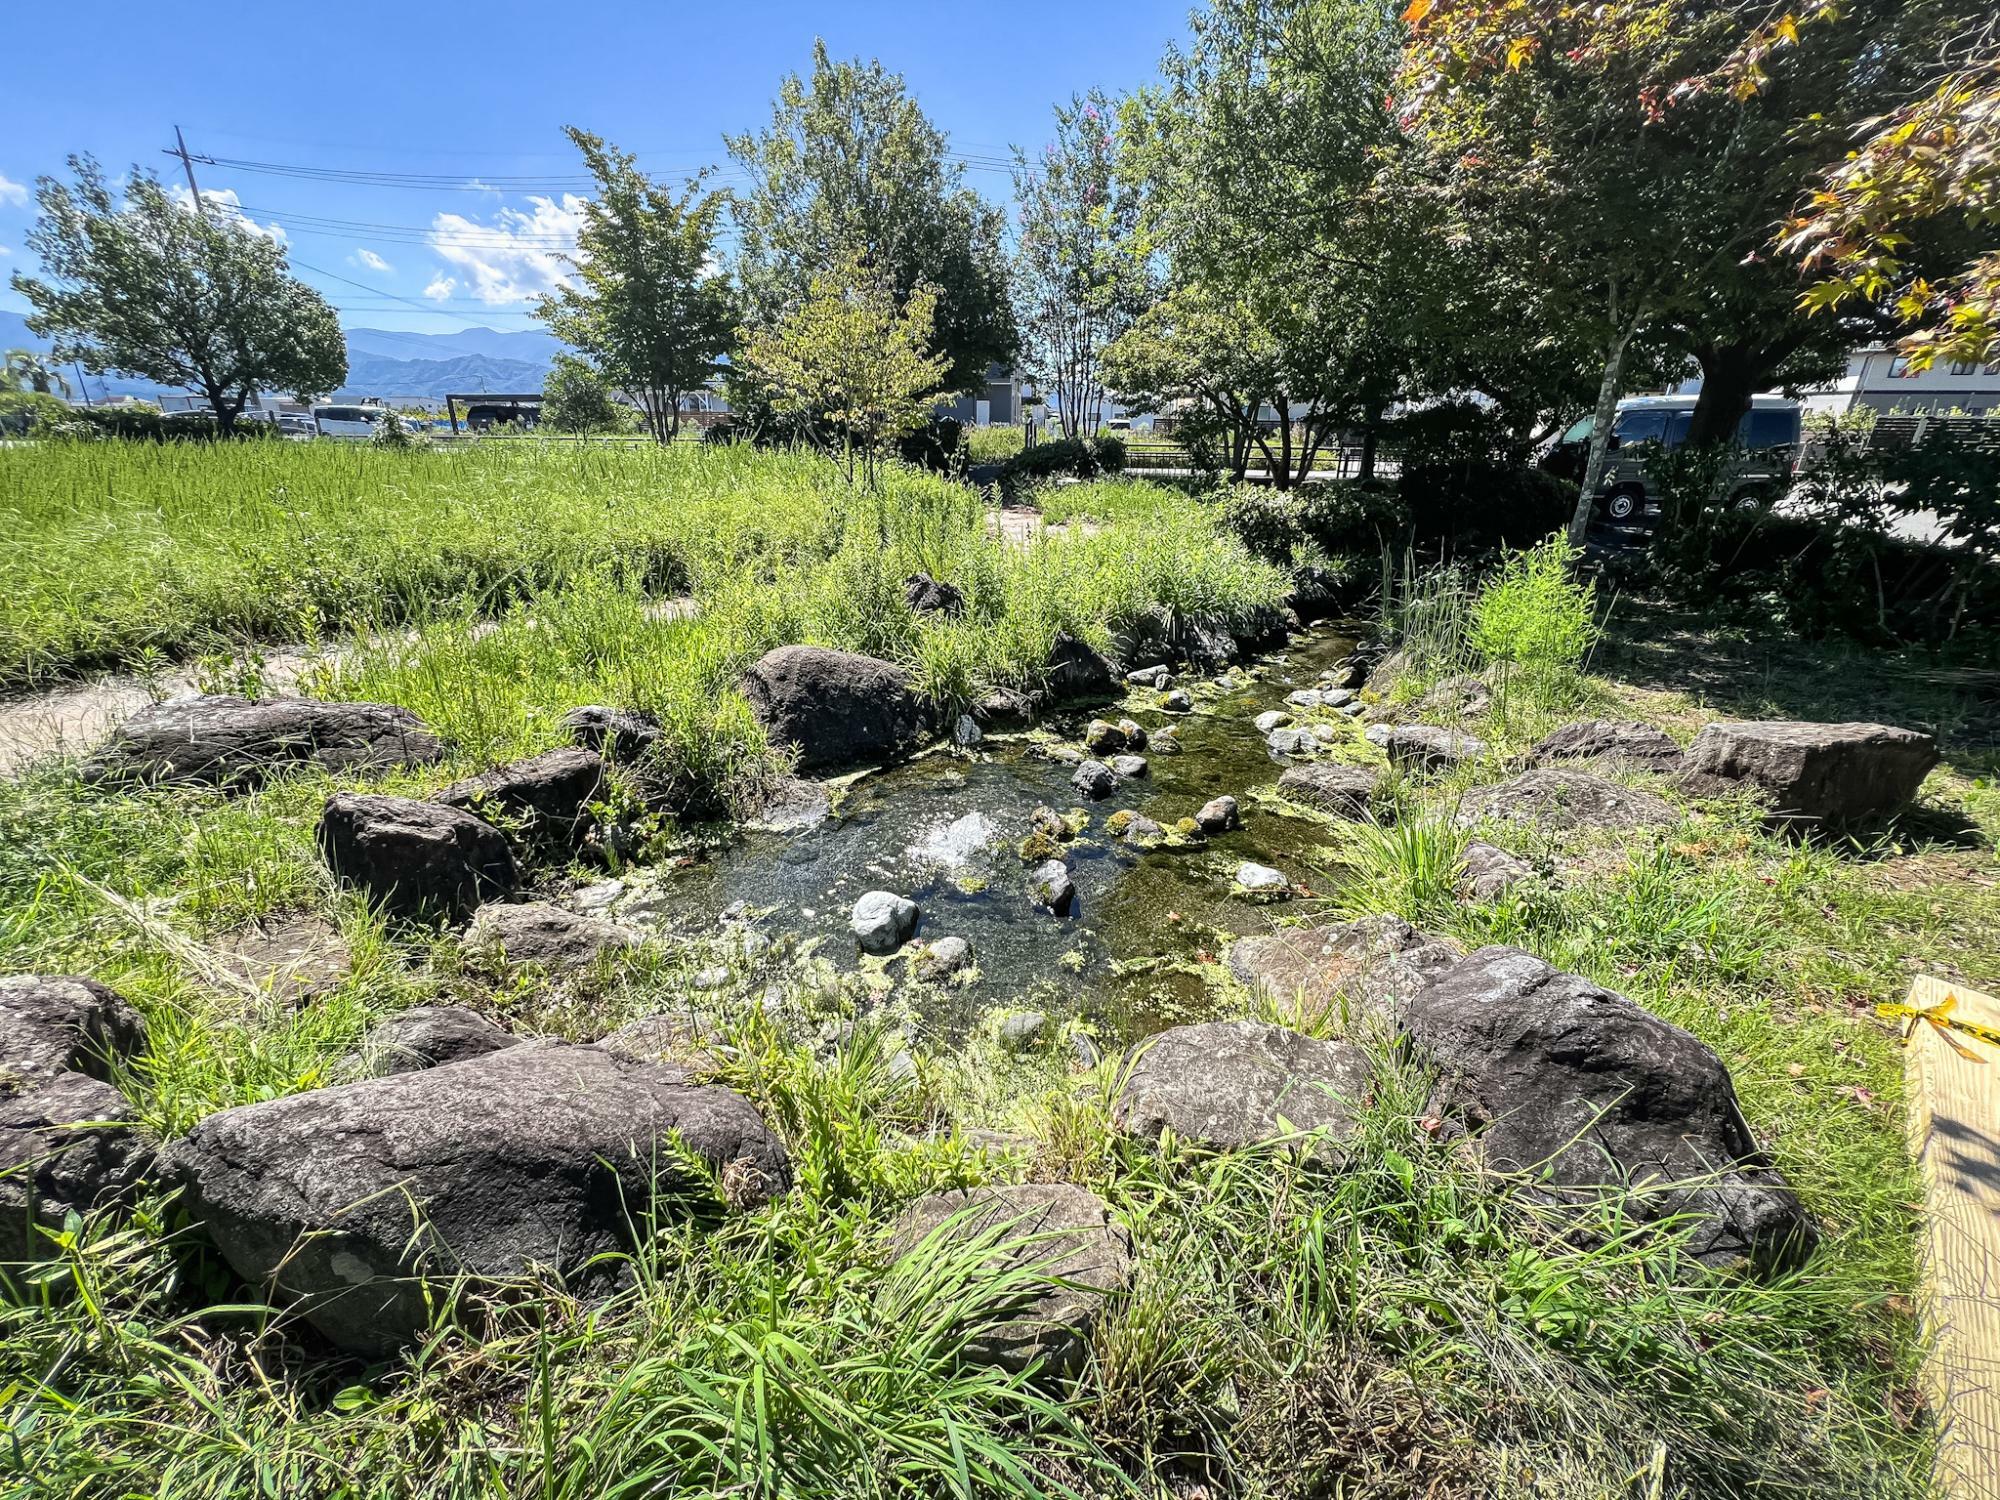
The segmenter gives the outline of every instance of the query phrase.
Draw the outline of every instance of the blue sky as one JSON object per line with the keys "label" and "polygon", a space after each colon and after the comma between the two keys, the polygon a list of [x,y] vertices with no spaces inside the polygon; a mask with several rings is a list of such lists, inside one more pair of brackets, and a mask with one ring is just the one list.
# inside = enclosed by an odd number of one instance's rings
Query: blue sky
{"label": "blue sky", "polygon": [[1117,94],[1151,78],[1165,43],[1184,34],[1188,0],[1143,0],[1071,11],[1011,5],[976,11],[911,3],[801,4],[489,3],[426,12],[365,4],[235,7],[224,13],[126,1],[82,26],[68,7],[32,5],[9,12],[0,59],[0,97],[10,101],[0,165],[0,307],[26,310],[4,275],[35,266],[22,242],[33,218],[28,191],[38,174],[61,174],[68,153],[87,150],[118,174],[135,161],[179,181],[180,163],[161,154],[179,123],[197,155],[293,168],[402,174],[408,187],[240,168],[196,165],[203,194],[231,194],[251,221],[283,232],[299,274],[330,296],[345,324],[442,332],[471,325],[530,328],[525,299],[545,286],[572,219],[563,194],[576,191],[579,166],[558,131],[573,122],[608,137],[661,177],[725,163],[721,135],[764,124],[781,74],[809,66],[812,39],[823,35],[836,56],[877,57],[904,77],[921,104],[974,166],[966,180],[996,202],[1011,194],[1007,173],[987,167],[1015,143],[1034,148],[1047,137],[1051,104],[1095,84]]}

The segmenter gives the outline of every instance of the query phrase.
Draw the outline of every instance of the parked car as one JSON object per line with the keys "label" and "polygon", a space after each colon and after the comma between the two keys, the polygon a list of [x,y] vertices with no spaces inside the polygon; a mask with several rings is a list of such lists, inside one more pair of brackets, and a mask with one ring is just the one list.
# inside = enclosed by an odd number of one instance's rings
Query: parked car
{"label": "parked car", "polygon": [[319,434],[315,419],[309,415],[289,413],[280,413],[276,419],[280,431],[285,437],[293,439],[309,439]]}
{"label": "parked car", "polygon": [[382,406],[329,404],[312,407],[312,416],[317,432],[322,436],[353,439],[367,439],[372,437],[386,410]]}
{"label": "parked car", "polygon": [[[1659,498],[1644,463],[1652,444],[1671,451],[1686,440],[1697,396],[1630,397],[1618,404],[1605,470],[1594,502],[1598,514],[1618,522],[1630,521],[1657,507]],[[1753,503],[1771,499],[1794,470],[1800,449],[1803,419],[1802,403],[1782,397],[1759,395],[1739,424],[1736,441],[1741,451],[1729,490],[1731,503]],[[1586,416],[1562,434],[1541,464],[1549,471],[1580,482],[1586,467],[1594,419]]]}

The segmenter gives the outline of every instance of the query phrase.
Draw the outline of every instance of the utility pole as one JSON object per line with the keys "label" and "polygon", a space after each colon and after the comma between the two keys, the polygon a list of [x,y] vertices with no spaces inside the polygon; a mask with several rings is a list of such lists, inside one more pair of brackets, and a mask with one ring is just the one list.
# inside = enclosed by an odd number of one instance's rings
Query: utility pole
{"label": "utility pole", "polygon": [[197,185],[190,154],[187,149],[180,127],[176,124],[175,129],[177,148],[166,148],[164,154],[177,156],[183,165],[192,197],[195,210],[199,213],[205,213],[205,208]]}

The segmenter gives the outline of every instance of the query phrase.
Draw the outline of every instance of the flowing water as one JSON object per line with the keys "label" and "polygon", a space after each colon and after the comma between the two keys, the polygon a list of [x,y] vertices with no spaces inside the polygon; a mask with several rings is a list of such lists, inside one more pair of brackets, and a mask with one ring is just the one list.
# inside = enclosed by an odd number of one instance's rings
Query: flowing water
{"label": "flowing water", "polygon": [[[1299,883],[1313,879],[1308,855],[1326,842],[1323,827],[1256,802],[1283,768],[1251,721],[1350,653],[1354,637],[1332,626],[1295,635],[1288,650],[1206,683],[1177,677],[1196,694],[1194,714],[1165,714],[1151,689],[1136,689],[1124,703],[1056,720],[1043,727],[1075,746],[1089,717],[1131,717],[1152,731],[1174,723],[1182,753],[1147,752],[1149,775],[1125,780],[1105,802],[1087,803],[1070,785],[1073,766],[1047,757],[1047,737],[990,737],[972,754],[935,753],[861,777],[836,798],[833,817],[801,833],[750,832],[634,896],[648,919],[685,933],[700,932],[733,910],[748,907],[767,937],[819,938],[819,951],[849,969],[863,966],[848,925],[854,901],[881,888],[908,896],[920,905],[918,943],[955,935],[970,942],[979,975],[955,995],[962,1018],[996,1007],[1042,1002],[1098,1016],[1119,1033],[1138,1032],[1169,1018],[1203,988],[1202,972],[1229,937],[1264,930],[1298,905],[1260,906],[1232,894],[1232,876],[1245,860],[1273,866]],[[1090,826],[1066,848],[1078,897],[1071,913],[1059,918],[1033,903],[1018,847],[1038,806],[1065,811],[1082,805]],[[1126,808],[1168,828],[1224,792],[1241,803],[1243,827],[1188,848],[1133,849],[1106,831],[1107,817]]]}

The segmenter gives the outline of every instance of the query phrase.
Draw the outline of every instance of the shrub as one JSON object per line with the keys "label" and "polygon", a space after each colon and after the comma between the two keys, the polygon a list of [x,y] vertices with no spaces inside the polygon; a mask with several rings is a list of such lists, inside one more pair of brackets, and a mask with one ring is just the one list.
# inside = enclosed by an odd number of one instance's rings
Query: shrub
{"label": "shrub", "polygon": [[903,436],[897,443],[898,456],[904,462],[938,473],[951,473],[958,467],[965,450],[963,425],[956,418],[934,417],[922,427]]}
{"label": "shrub", "polygon": [[1418,541],[1441,540],[1459,546],[1525,546],[1567,524],[1576,506],[1576,485],[1531,467],[1488,460],[1467,460],[1445,463],[1405,464],[1398,489]]}
{"label": "shrub", "polygon": [[1004,487],[1038,482],[1064,475],[1087,479],[1103,473],[1121,471],[1125,461],[1125,446],[1121,439],[1107,437],[1092,439],[1051,439],[1021,450],[1001,465],[1000,480]]}
{"label": "shrub", "polygon": [[423,440],[398,411],[390,409],[383,411],[382,419],[377,423],[370,440],[374,447],[392,450],[407,450],[421,444]]}
{"label": "shrub", "polygon": [[[69,408],[65,419],[50,426],[50,435],[86,440],[103,439],[161,442],[215,442],[223,437],[216,419],[206,412],[164,413],[150,406],[132,406]],[[238,419],[231,436],[237,439],[270,439],[279,436],[276,424],[246,417]]]}
{"label": "shrub", "polygon": [[42,428],[65,421],[72,414],[69,405],[53,395],[30,391],[26,392],[0,392],[0,435],[15,437],[27,436]]}
{"label": "shrub", "polygon": [[1407,519],[1396,495],[1379,485],[1339,481],[1308,484],[1288,493],[1246,484],[1227,491],[1220,522],[1254,554],[1274,563],[1288,563],[1307,553],[1375,558],[1386,548],[1395,549],[1407,528]]}
{"label": "shrub", "polygon": [[1497,573],[1480,591],[1472,610],[1471,644],[1490,663],[1509,663],[1533,670],[1573,668],[1581,663],[1601,634],[1595,618],[1594,586],[1579,580],[1574,572],[1579,553],[1559,531],[1533,548],[1508,555]]}

